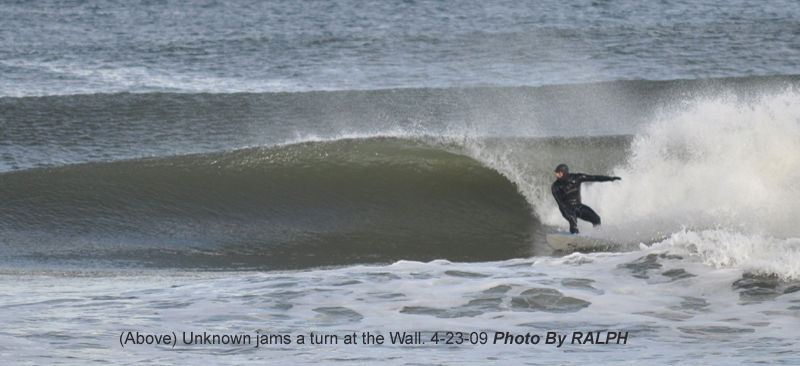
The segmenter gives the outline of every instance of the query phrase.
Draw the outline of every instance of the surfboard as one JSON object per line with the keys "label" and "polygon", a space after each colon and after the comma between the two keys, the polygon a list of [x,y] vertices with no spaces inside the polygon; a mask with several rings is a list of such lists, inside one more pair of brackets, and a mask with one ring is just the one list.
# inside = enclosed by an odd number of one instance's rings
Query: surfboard
{"label": "surfboard", "polygon": [[605,250],[618,245],[615,243],[604,239],[596,238],[578,234],[562,233],[551,233],[546,235],[547,244],[555,251],[570,252],[585,250],[589,251],[596,250]]}

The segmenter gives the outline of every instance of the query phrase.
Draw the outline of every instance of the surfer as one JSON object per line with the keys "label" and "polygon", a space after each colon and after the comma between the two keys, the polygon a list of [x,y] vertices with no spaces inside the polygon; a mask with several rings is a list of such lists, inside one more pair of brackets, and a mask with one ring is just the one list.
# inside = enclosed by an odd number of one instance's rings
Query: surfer
{"label": "surfer", "polygon": [[587,175],[579,173],[570,174],[567,164],[559,164],[555,170],[557,179],[552,185],[552,192],[562,215],[570,223],[570,233],[575,234],[579,232],[577,226],[577,219],[581,219],[592,223],[595,227],[600,225],[601,218],[589,207],[581,203],[580,186],[582,182],[599,182],[620,180],[622,178],[616,177]]}

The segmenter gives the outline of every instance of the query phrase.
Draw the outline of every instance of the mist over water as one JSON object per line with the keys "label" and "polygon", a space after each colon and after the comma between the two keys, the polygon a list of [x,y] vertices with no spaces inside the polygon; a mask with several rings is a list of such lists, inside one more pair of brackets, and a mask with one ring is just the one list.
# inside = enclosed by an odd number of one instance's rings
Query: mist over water
{"label": "mist over water", "polygon": [[[798,278],[800,253],[797,205],[800,201],[800,107],[797,91],[762,96],[756,101],[743,103],[733,98],[702,99],[683,111],[662,117],[633,141],[629,162],[613,171],[624,178],[624,183],[601,192],[591,192],[600,198],[597,204],[608,212],[610,218],[626,222],[626,216],[646,222],[669,223],[666,229],[676,234],[671,237],[671,243],[689,247],[688,251],[697,253],[709,264],[719,267],[732,266],[759,273],[773,274],[783,278]],[[690,232],[678,231],[677,224]]]}
{"label": "mist over water", "polygon": [[[796,91],[773,95],[766,95],[751,103],[738,101],[734,98],[700,100],[679,112],[661,116],[633,141],[629,158],[625,165],[615,169],[615,173],[626,178],[620,186],[602,196],[608,198],[600,203],[611,212],[625,212],[624,216],[683,215],[687,226],[700,217],[692,217],[693,213],[709,215],[711,220],[721,227],[746,233],[764,234],[782,237],[799,235],[798,226],[790,224],[797,220],[795,207],[800,201],[800,192],[796,183],[800,175],[800,105]],[[700,224],[697,228],[707,228]]]}

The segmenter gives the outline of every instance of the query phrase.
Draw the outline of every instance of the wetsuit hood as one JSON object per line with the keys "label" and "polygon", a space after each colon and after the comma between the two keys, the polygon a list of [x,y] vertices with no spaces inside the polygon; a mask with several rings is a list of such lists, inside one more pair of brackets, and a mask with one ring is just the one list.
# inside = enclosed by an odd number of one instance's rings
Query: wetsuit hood
{"label": "wetsuit hood", "polygon": [[563,179],[569,176],[569,169],[567,165],[565,164],[561,164],[556,167],[555,172],[562,172],[563,174],[564,175],[560,178],[558,179]]}

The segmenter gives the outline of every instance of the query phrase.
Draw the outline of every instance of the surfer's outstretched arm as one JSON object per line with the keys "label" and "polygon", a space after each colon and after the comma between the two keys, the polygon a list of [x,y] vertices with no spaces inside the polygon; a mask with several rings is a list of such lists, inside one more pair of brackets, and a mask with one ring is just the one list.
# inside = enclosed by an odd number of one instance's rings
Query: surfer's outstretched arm
{"label": "surfer's outstretched arm", "polygon": [[614,176],[592,175],[583,175],[582,180],[582,181],[595,182],[599,182],[614,181],[621,180],[621,178],[619,177]]}

